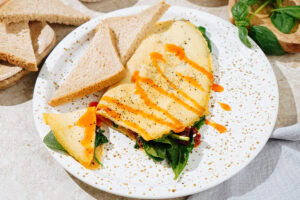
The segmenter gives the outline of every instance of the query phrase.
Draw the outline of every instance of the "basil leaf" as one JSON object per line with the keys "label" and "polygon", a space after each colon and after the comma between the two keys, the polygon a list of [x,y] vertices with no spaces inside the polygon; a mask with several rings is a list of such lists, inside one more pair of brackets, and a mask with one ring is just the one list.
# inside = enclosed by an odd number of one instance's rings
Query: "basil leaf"
{"label": "basil leaf", "polygon": [[167,146],[165,144],[156,142],[154,141],[146,141],[142,138],[140,138],[143,144],[144,151],[145,151],[147,155],[155,161],[162,161],[164,160],[166,156],[166,152]]}
{"label": "basil leaf", "polygon": [[207,43],[208,47],[211,53],[212,51],[211,42],[209,38],[207,37],[206,32],[206,28],[201,26],[199,26],[198,29],[198,31],[199,29],[205,39]]}
{"label": "basil leaf", "polygon": [[274,26],[280,31],[286,34],[290,33],[292,29],[295,24],[295,19],[291,16],[287,14],[274,11],[271,16],[271,20]]}
{"label": "basil leaf", "polygon": [[202,126],[203,126],[205,122],[205,116],[204,114],[201,118],[200,116],[200,119],[194,123],[193,127],[196,127],[198,131],[201,127]]}
{"label": "basil leaf", "polygon": [[66,152],[66,151],[62,146],[56,139],[54,135],[53,131],[51,131],[44,137],[43,141],[46,145],[48,147],[53,150],[58,150]]}
{"label": "basil leaf", "polygon": [[171,166],[175,176],[174,179],[176,180],[179,176],[182,171],[187,164],[188,158],[189,158],[189,154],[192,150],[194,146],[194,142],[192,137],[191,136],[191,141],[187,146],[179,143],[175,141],[172,142],[172,144],[171,148],[168,148],[166,153],[167,159]]}
{"label": "basil leaf", "polygon": [[250,40],[249,42],[247,35],[248,37],[248,32],[247,28],[243,26],[239,26],[238,28],[239,32],[239,37],[242,42],[248,47],[251,48],[252,46],[250,42]]}
{"label": "basil leaf", "polygon": [[276,9],[272,10],[275,11],[281,11],[279,12],[284,13],[289,15],[295,18],[296,19],[300,20],[300,5],[295,5],[297,6],[289,6],[283,7]]}
{"label": "basil leaf", "polygon": [[95,144],[95,148],[101,145],[101,144],[108,143],[108,141],[107,137],[103,134],[104,132],[104,130],[102,130],[98,127],[96,127],[96,131]]}
{"label": "basil leaf", "polygon": [[251,38],[255,41],[266,54],[271,55],[281,55],[285,54],[285,52],[280,45],[275,35],[267,28],[263,26],[253,26],[250,30],[249,34]]}
{"label": "basil leaf", "polygon": [[257,0],[239,0],[244,3],[245,3],[249,6],[251,6],[257,3],[259,1]]}
{"label": "basil leaf", "polygon": [[246,3],[239,1],[240,2],[235,3],[231,10],[233,16],[235,20],[243,20],[247,18],[245,17],[247,17],[249,13],[248,9],[248,5]]}
{"label": "basil leaf", "polygon": [[235,22],[236,26],[239,26],[237,27],[242,26],[246,27],[250,25],[249,19],[244,19],[246,20],[236,20]]}

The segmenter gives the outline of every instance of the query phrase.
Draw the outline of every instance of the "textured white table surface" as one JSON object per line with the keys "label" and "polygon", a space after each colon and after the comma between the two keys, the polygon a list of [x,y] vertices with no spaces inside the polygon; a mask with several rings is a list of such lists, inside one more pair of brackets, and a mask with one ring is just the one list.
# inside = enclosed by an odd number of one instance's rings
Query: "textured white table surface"
{"label": "textured white table surface", "polygon": [[[1,137],[0,144],[0,199],[46,199],[88,199],[101,199],[105,200],[128,199],[123,197],[116,196],[93,188],[73,177],[64,170],[50,155],[42,143],[36,130],[34,125],[32,111],[32,94],[37,73],[31,73],[13,87],[0,91],[0,133]],[[300,118],[299,112],[300,108],[300,54],[296,54],[277,57],[268,57],[275,71],[279,85],[280,93],[280,101],[279,116],[277,122],[277,127],[294,124],[297,120],[297,112],[298,114],[298,122]],[[90,9],[101,13],[105,13],[130,6],[152,4],[158,0],[103,0],[97,3],[84,4]],[[167,2],[173,5],[180,5],[206,11],[228,20],[227,6],[209,7],[203,7],[203,0],[169,0]],[[74,27],[58,25],[51,25],[57,33],[57,40],[59,41],[68,33],[75,28]]]}

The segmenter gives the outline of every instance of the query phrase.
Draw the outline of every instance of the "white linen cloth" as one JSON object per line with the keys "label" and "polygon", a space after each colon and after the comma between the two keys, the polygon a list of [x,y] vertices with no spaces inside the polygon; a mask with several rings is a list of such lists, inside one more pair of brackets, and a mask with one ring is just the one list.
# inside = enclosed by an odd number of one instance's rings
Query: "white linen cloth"
{"label": "white linen cloth", "polygon": [[275,200],[300,200],[300,123],[294,125],[282,128],[279,128],[274,131],[272,136],[264,148],[254,160],[245,168],[233,177],[232,178],[217,186],[203,192],[191,196],[187,200],[228,200]]}

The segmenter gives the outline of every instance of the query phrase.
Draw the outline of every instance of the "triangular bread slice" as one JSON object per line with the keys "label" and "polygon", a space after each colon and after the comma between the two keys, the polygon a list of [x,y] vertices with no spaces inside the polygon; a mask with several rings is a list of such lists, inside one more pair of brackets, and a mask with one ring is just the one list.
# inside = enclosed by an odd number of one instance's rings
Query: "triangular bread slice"
{"label": "triangular bread slice", "polygon": [[90,108],[75,111],[70,113],[46,113],[43,115],[45,123],[50,126],[50,127],[53,132],[56,139],[63,147],[67,152],[77,160],[84,166],[88,168],[92,162],[94,155],[95,140],[96,118],[96,107],[88,107]]}
{"label": "triangular bread slice", "polygon": [[49,105],[56,106],[64,103],[69,102],[77,98],[96,92],[117,82],[125,75],[125,71],[117,52],[114,44],[115,40],[114,36],[112,32],[107,25],[102,25],[95,34],[95,35],[88,48],[82,57],[77,65],[58,89],[52,99],[50,100]]}
{"label": "triangular bread slice", "polygon": [[3,60],[15,65],[22,67],[30,71],[36,71],[38,70],[35,56],[32,44],[29,26],[27,22],[22,22],[24,23],[8,24],[0,23],[0,60]]}
{"label": "triangular bread slice", "polygon": [[60,23],[70,25],[79,25],[89,20],[90,18],[89,16],[75,9],[71,6],[64,3],[60,0],[9,0],[0,7],[0,21],[7,23],[27,21],[46,21],[52,23]]}
{"label": "triangular bread slice", "polygon": [[[54,30],[47,24],[46,23],[38,22],[30,22],[29,24],[31,36],[32,43],[37,63],[37,65],[46,57],[53,48],[55,44],[56,39]],[[3,89],[11,86],[27,74],[29,73],[29,71],[17,66],[12,65],[6,62],[0,62],[0,89]]]}
{"label": "triangular bread slice", "polygon": [[103,21],[104,23],[108,24],[115,34],[117,38],[117,48],[119,52],[121,61],[124,66],[134,52],[137,47],[138,47],[140,43],[145,37],[150,32],[154,25],[165,12],[169,7],[169,5],[163,1],[137,14],[128,16],[118,17],[109,18]]}

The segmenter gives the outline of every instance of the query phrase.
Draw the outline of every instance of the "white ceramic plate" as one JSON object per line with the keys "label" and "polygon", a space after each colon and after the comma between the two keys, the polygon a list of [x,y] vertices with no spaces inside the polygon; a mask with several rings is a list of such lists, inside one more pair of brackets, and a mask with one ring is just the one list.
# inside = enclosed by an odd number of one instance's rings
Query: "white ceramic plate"
{"label": "white ceramic plate", "polygon": [[[174,19],[188,19],[197,26],[201,25],[207,28],[208,36],[211,39],[215,81],[225,87],[224,93],[212,93],[210,119],[227,126],[228,132],[220,134],[212,128],[205,125],[200,131],[203,137],[203,141],[199,148],[194,149],[190,157],[187,166],[178,181],[173,180],[173,173],[167,162],[155,163],[142,152],[133,148],[134,142],[116,131],[106,128],[106,134],[111,142],[105,145],[105,151],[103,159],[104,168],[96,171],[87,170],[71,157],[67,155],[49,150],[52,156],[68,171],[81,180],[92,186],[108,192],[124,196],[139,198],[167,198],[188,195],[205,190],[226,180],[242,169],[256,156],[266,143],[273,129],[277,115],[278,105],[278,92],[277,83],[271,67],[267,59],[263,53],[253,41],[250,42],[255,46],[251,49],[244,46],[238,38],[237,29],[229,23],[215,16],[196,10],[179,7],[171,7],[161,20]],[[65,105],[54,108],[47,105],[54,92],[68,74],[75,66],[78,60],[83,53],[93,35],[93,30],[100,20],[108,17],[132,14],[140,11],[146,7],[132,7],[104,15],[81,26],[68,35],[54,50],[48,58],[41,70],[36,83],[33,100],[33,109],[36,126],[42,140],[49,131],[49,127],[42,121],[42,113],[49,112],[67,112],[88,106],[89,102],[99,100],[101,93],[93,94]],[[232,108],[231,112],[223,111],[215,101],[227,102]]]}

